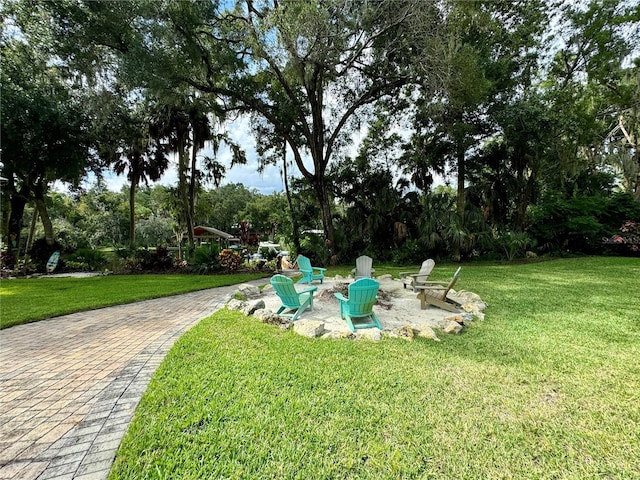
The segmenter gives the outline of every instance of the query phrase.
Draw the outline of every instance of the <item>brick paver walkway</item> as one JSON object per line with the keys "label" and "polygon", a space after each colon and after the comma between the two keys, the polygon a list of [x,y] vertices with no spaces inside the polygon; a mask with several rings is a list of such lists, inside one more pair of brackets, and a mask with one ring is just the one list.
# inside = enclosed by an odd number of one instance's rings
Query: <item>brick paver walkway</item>
{"label": "brick paver walkway", "polygon": [[[153,373],[175,341],[195,323],[223,306],[238,287],[225,287],[63,316],[34,323],[16,326],[0,331],[0,479],[106,479],[118,447],[141,397]],[[260,284],[263,280],[250,283]]]}

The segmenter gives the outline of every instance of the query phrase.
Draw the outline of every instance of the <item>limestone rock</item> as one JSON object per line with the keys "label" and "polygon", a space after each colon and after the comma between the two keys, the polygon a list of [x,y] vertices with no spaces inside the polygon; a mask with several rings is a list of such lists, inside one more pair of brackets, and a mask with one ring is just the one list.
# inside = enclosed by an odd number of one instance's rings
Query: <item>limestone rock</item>
{"label": "limestone rock", "polygon": [[274,314],[270,309],[266,308],[262,308],[257,310],[253,312],[253,316],[259,320],[263,321],[263,319],[268,318],[272,315]]}
{"label": "limestone rock", "polygon": [[453,315],[445,318],[448,322],[454,321],[461,325],[464,325],[464,318],[460,315]]}
{"label": "limestone rock", "polygon": [[463,290],[461,290],[455,294],[451,293],[451,295],[465,300],[466,302],[481,303],[482,303],[482,301],[481,297],[477,294],[469,291]]}
{"label": "limestone rock", "polygon": [[230,310],[234,310],[241,311],[246,307],[247,303],[236,299],[231,299],[226,305],[226,307]]}
{"label": "limestone rock", "polygon": [[437,336],[435,332],[431,327],[427,326],[422,326],[417,329],[417,334],[419,337],[428,338],[437,341],[441,341]]}
{"label": "limestone rock", "polygon": [[238,287],[238,293],[244,297],[248,299],[253,299],[261,297],[262,293],[258,287],[250,284],[240,284]]}
{"label": "limestone rock", "polygon": [[254,312],[253,316],[261,321],[261,322],[273,325],[285,330],[290,328],[293,324],[288,318],[280,316],[268,309],[259,309]]}
{"label": "limestone rock", "polygon": [[463,326],[457,322],[455,321],[450,321],[447,325],[443,330],[444,333],[451,333],[456,334],[460,332],[462,330]]}
{"label": "limestone rock", "polygon": [[332,330],[330,331],[326,331],[322,336],[323,339],[350,339],[352,340],[356,338],[356,336],[353,332],[349,331],[344,331]]}
{"label": "limestone rock", "polygon": [[242,313],[243,313],[248,316],[253,314],[256,310],[263,309],[265,308],[265,302],[262,300],[255,300],[252,302],[245,302],[245,306],[241,309]]}
{"label": "limestone rock", "polygon": [[368,328],[366,329],[358,330],[355,336],[357,340],[370,340],[376,342],[380,341],[382,338],[382,331],[377,328]]}
{"label": "limestone rock", "polygon": [[413,341],[414,337],[414,333],[413,328],[411,325],[407,324],[399,328],[393,332],[395,336],[402,338],[404,338],[409,341]]}
{"label": "limestone rock", "polygon": [[324,322],[320,321],[312,320],[299,320],[294,323],[294,331],[299,334],[311,338],[315,338],[321,335],[325,330],[325,326]]}

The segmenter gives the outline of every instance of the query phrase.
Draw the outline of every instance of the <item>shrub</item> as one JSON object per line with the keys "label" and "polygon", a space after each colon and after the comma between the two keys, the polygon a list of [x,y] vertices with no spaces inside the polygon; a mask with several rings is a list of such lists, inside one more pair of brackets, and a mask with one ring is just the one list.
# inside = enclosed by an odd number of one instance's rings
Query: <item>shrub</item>
{"label": "shrub", "polygon": [[518,257],[524,257],[526,250],[534,246],[535,242],[526,232],[514,232],[508,231],[506,232],[498,232],[495,239],[495,243],[498,248],[500,248],[506,259],[510,261]]}
{"label": "shrub", "polygon": [[221,270],[219,250],[217,244],[212,244],[208,245],[203,245],[195,248],[189,257],[188,262],[191,270],[196,273],[203,274],[210,273]]}
{"label": "shrub", "polygon": [[[48,245],[45,238],[40,238],[34,242],[31,248],[28,252],[28,256],[35,267],[35,271],[40,272],[45,272],[48,260],[55,251],[62,251],[63,249],[62,245],[58,242],[54,241],[53,245]],[[62,270],[64,267],[64,262],[61,258],[55,270]]]}
{"label": "shrub", "polygon": [[99,250],[88,248],[81,248],[68,256],[65,265],[67,269],[76,270],[83,270],[96,271],[101,270],[107,265],[107,258],[105,254]]}
{"label": "shrub", "polygon": [[2,251],[0,255],[0,266],[3,270],[6,269],[10,270],[14,269],[14,268],[16,264],[16,259],[14,255],[8,252],[4,251]]}
{"label": "shrub", "polygon": [[230,249],[225,249],[220,252],[219,256],[220,260],[220,264],[223,269],[229,273],[235,272],[239,268],[242,263],[242,257],[237,253]]}
{"label": "shrub", "polygon": [[155,251],[151,253],[148,257],[148,263],[144,266],[151,270],[157,271],[170,270],[173,266],[173,259],[171,254],[167,247],[158,246]]}
{"label": "shrub", "polygon": [[623,247],[625,252],[631,252],[634,254],[640,254],[640,222],[635,222],[627,219],[619,229],[620,233],[619,234],[615,234],[608,238],[603,238],[603,243],[611,245],[617,245]]}

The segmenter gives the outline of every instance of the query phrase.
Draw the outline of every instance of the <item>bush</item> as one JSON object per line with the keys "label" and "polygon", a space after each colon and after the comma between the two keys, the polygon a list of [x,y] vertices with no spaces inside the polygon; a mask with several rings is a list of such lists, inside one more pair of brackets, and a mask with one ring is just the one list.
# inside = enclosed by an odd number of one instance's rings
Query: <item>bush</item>
{"label": "bush", "polygon": [[411,239],[406,241],[403,245],[392,251],[392,260],[393,264],[398,266],[421,263],[427,257],[425,249],[419,240]]}
{"label": "bush", "polygon": [[640,254],[640,222],[635,222],[627,219],[619,229],[620,233],[604,239],[603,240],[604,244],[615,245],[621,247],[622,253],[630,253],[634,255]]}
{"label": "bush", "polygon": [[230,249],[224,249],[219,253],[220,263],[221,267],[227,272],[230,273],[235,272],[239,268],[242,263],[242,257],[237,253]]}
{"label": "bush", "polygon": [[14,255],[8,252],[4,251],[2,251],[0,255],[0,268],[4,270],[4,269],[13,270],[15,267],[16,263],[16,259]]}
{"label": "bush", "polygon": [[601,239],[608,238],[617,233],[622,223],[627,220],[640,221],[640,202],[634,200],[630,194],[616,194],[609,196],[598,195],[592,196],[579,195],[567,199],[552,197],[545,198],[539,205],[531,208],[531,227],[529,231],[542,249],[555,253],[564,252],[596,254],[604,253],[605,245]]}
{"label": "bush", "polygon": [[[59,242],[55,241],[53,245],[48,245],[45,238],[40,238],[34,242],[31,248],[28,252],[28,255],[35,268],[35,272],[46,272],[46,265],[51,255],[56,251],[63,252],[63,247]],[[61,258],[56,268],[57,272],[64,268],[64,262]]]}
{"label": "bush", "polygon": [[[131,271],[165,271],[173,268],[173,258],[167,247],[157,247],[155,251],[151,251],[144,249],[139,249],[129,253],[124,262],[125,269]],[[126,250],[116,252],[118,256],[127,255]]]}
{"label": "bush", "polygon": [[105,254],[99,250],[88,248],[81,248],[68,256],[65,265],[66,268],[72,270],[81,270],[96,271],[104,269],[107,263],[107,258]]}
{"label": "bush", "polygon": [[205,274],[215,272],[221,270],[219,251],[217,244],[212,244],[208,245],[203,245],[195,248],[189,257],[188,262],[190,270],[196,273]]}
{"label": "bush", "polygon": [[514,232],[508,231],[506,232],[497,232],[495,240],[495,245],[499,248],[506,259],[510,261],[518,257],[524,257],[527,249],[531,248],[535,245],[535,241],[525,232]]}

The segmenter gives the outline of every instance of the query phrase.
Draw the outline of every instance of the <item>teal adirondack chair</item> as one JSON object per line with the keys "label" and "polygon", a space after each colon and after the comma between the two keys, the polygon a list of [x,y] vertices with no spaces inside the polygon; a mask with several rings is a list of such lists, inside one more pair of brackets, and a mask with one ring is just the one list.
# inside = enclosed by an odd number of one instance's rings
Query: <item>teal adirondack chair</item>
{"label": "teal adirondack chair", "polygon": [[312,267],[309,258],[302,255],[300,255],[297,260],[298,265],[300,273],[302,273],[303,277],[295,283],[308,283],[310,286],[312,281],[316,280],[320,280],[321,285],[323,283],[325,268],[316,267]]}
{"label": "teal adirondack chair", "polygon": [[[334,294],[340,303],[340,315],[342,319],[346,320],[347,324],[351,331],[355,333],[355,328],[365,328],[376,327],[382,330],[382,327],[377,317],[373,311],[373,306],[377,300],[377,295],[379,287],[379,282],[370,278],[362,278],[349,285],[348,292],[349,299],[344,297],[340,292]],[[370,320],[368,323],[354,323],[353,319],[364,318],[369,316]]]}
{"label": "teal adirondack chair", "polygon": [[[294,323],[302,313],[308,308],[313,309],[313,294],[318,288],[314,286],[299,292],[296,289],[292,280],[284,275],[277,274],[272,277],[270,282],[283,304],[276,313],[284,317],[290,318]],[[288,309],[292,312],[286,313],[281,313]]]}

